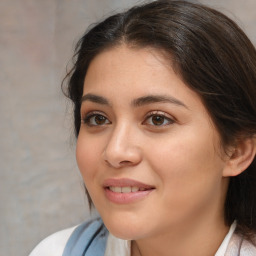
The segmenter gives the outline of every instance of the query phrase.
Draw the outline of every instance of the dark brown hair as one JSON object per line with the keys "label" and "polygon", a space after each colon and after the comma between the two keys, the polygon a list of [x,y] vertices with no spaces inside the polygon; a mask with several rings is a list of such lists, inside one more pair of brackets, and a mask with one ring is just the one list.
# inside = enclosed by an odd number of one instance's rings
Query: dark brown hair
{"label": "dark brown hair", "polygon": [[[125,12],[114,15],[95,25],[81,38],[76,47],[75,62],[73,67],[67,76],[69,80],[67,88],[67,94],[74,104],[74,114],[75,134],[78,135],[81,121],[80,111],[84,80],[88,67],[95,56],[108,48],[123,44],[133,47],[150,47],[163,51],[165,58],[170,59],[170,64],[187,86],[198,93],[218,130],[224,147],[233,143],[239,138],[252,137],[256,135],[256,50],[242,30],[231,20],[219,12],[206,6],[185,1],[159,0],[144,5],[136,6]],[[225,206],[225,219],[228,226],[236,219],[239,227],[246,234],[256,231],[256,159],[241,175],[231,178],[227,194]]]}

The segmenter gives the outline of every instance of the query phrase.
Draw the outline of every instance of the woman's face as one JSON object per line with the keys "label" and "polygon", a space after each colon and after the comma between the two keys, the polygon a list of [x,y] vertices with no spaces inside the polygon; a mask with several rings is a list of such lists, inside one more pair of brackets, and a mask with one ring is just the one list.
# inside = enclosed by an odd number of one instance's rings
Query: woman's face
{"label": "woman's face", "polygon": [[220,148],[220,138],[207,112],[198,95],[187,87],[166,61],[156,50],[144,49],[132,49],[125,46],[120,46],[108,50],[98,55],[91,63],[85,78],[81,111],[82,122],[77,143],[77,159],[78,165],[89,193],[107,228],[116,236],[127,239],[139,239],[177,230],[204,222],[210,225],[223,220],[223,208],[226,190],[228,181],[222,176],[226,163]]}

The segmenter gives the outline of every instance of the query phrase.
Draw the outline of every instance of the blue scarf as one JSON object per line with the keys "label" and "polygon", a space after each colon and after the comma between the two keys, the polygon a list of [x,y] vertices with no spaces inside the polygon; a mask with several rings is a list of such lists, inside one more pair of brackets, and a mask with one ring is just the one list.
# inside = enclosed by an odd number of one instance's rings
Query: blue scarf
{"label": "blue scarf", "polygon": [[74,230],[69,239],[66,245],[62,256],[104,256],[108,235],[108,231],[104,225],[101,219],[97,219],[92,221],[86,222],[80,225]]}

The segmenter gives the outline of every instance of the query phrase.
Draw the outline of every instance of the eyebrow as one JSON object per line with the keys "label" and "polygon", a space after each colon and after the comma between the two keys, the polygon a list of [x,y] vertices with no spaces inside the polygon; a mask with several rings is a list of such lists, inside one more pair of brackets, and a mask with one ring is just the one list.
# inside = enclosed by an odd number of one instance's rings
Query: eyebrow
{"label": "eyebrow", "polygon": [[153,103],[159,103],[159,102],[175,104],[175,105],[184,107],[188,109],[188,108],[184,103],[177,99],[173,97],[164,95],[148,95],[139,98],[132,101],[132,105],[136,107],[138,107]]}
{"label": "eyebrow", "polygon": [[[184,107],[188,109],[188,108],[184,103],[177,99],[173,97],[164,95],[149,95],[141,97],[140,97],[132,101],[131,105],[135,107],[138,107],[154,103],[159,103],[159,102],[175,104],[175,105]],[[81,102],[88,101],[90,101],[96,103],[109,106],[111,105],[107,99],[101,96],[89,93],[83,96],[82,95]]]}
{"label": "eyebrow", "polygon": [[93,94],[89,94],[91,93],[84,95],[83,95],[81,99],[81,102],[88,101],[89,101],[100,104],[105,105],[110,105],[109,101],[105,98],[104,97]]}

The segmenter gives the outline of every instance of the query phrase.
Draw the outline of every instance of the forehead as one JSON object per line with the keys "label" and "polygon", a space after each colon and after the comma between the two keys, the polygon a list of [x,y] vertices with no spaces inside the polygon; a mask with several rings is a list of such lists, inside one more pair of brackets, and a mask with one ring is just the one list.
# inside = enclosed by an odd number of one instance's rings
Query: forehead
{"label": "forehead", "polygon": [[151,48],[147,47],[145,48],[131,47],[124,44],[109,48],[108,48],[94,57],[89,66],[87,73],[92,69],[96,70],[95,69],[96,65],[99,73],[100,70],[105,73],[113,69],[120,72],[115,74],[117,75],[121,72],[123,74],[130,72],[140,72],[144,71],[147,72],[149,71],[154,73],[164,68],[163,66],[171,72],[172,72],[171,59],[166,56],[163,52],[156,49]]}
{"label": "forehead", "polygon": [[146,86],[151,89],[153,85],[158,88],[161,83],[161,80],[166,82],[169,78],[170,75],[175,75],[170,63],[171,63],[170,59],[164,58],[164,55],[158,50],[150,48],[132,48],[125,45],[122,45],[105,50],[99,54],[91,61],[86,74],[84,85],[84,89],[87,90],[103,85],[105,88],[109,81],[113,86],[115,82],[119,84],[119,88],[125,84],[129,88],[133,87],[134,89],[139,83],[141,87]]}
{"label": "forehead", "polygon": [[187,101],[187,97],[196,101],[201,101],[199,96],[187,86],[184,83],[172,68],[170,58],[164,57],[163,53],[155,49],[149,48],[131,48],[124,45],[122,45],[117,47],[111,48],[104,51],[99,54],[93,59],[88,68],[84,83],[84,90],[83,94],[91,93],[102,94],[106,97],[115,96],[120,97],[124,96],[134,98],[142,97],[146,94],[151,95],[158,94],[170,96],[178,98],[181,97]]}

